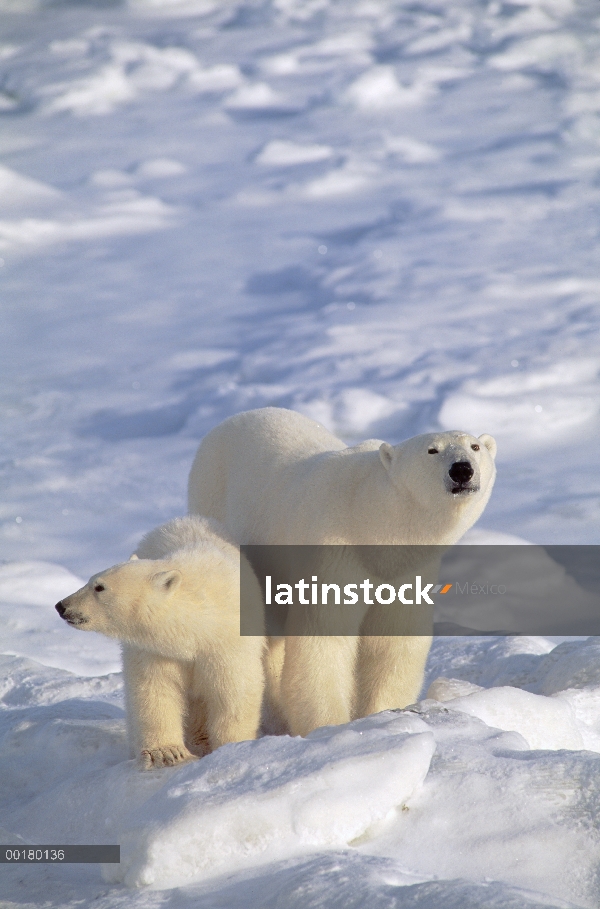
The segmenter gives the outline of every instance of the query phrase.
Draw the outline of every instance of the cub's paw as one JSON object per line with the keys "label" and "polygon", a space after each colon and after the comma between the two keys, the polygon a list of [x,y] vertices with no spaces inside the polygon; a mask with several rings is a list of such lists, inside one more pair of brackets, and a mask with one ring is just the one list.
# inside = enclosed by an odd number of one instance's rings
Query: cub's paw
{"label": "cub's paw", "polygon": [[159,747],[141,751],[139,759],[139,763],[142,770],[153,770],[169,766],[173,766],[197,759],[184,745],[167,745]]}

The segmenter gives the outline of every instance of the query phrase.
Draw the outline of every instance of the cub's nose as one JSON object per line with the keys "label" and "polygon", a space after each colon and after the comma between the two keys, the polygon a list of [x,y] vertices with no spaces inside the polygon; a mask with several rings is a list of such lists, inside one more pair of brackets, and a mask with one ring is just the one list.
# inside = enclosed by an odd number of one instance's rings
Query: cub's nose
{"label": "cub's nose", "polygon": [[474,472],[474,469],[468,461],[459,461],[452,464],[449,470],[449,477],[455,482],[462,485],[468,483],[473,476]]}
{"label": "cub's nose", "polygon": [[64,616],[66,609],[63,604],[60,600],[55,606],[55,608],[61,617],[65,617]]}

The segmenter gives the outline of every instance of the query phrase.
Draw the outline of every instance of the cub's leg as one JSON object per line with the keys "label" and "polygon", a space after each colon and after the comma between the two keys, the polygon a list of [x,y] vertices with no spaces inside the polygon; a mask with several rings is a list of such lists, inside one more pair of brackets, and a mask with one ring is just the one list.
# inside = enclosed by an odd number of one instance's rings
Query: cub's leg
{"label": "cub's leg", "polygon": [[281,684],[285,653],[285,637],[268,637],[263,661],[265,680],[265,691],[263,703],[263,718],[268,734],[288,734],[289,730],[283,707],[281,691]]}
{"label": "cub's leg", "polygon": [[123,669],[130,740],[135,754],[139,759],[143,769],[152,769],[165,766],[171,766],[195,758],[184,744],[184,725],[191,682],[190,671],[183,664],[151,654],[131,645],[123,645]]}
{"label": "cub's leg", "polygon": [[202,757],[211,752],[208,735],[207,726],[207,716],[206,705],[203,697],[199,697],[191,696],[189,703],[186,726],[185,739],[191,751],[199,757]]}

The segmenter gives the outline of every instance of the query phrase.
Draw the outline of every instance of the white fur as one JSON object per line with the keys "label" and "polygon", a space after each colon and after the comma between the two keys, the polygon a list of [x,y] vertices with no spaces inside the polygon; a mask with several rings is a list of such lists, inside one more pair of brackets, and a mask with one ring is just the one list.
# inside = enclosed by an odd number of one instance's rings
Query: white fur
{"label": "white fur", "polygon": [[[395,446],[372,439],[350,449],[319,424],[295,412],[273,407],[237,414],[206,435],[195,458],[189,478],[189,511],[217,518],[237,542],[249,544],[411,544],[447,545],[456,542],[477,520],[488,501],[495,478],[495,440],[486,434],[478,439],[459,430],[421,435]],[[380,611],[374,610],[367,617],[363,638],[341,637],[287,637],[281,684],[281,702],[293,733],[304,734],[319,725],[339,723],[387,708],[406,706],[418,697],[430,641],[428,635],[414,635],[419,619],[406,613],[401,617],[408,634],[391,637],[368,635],[368,631],[388,630]],[[467,460],[474,470],[470,488],[455,495],[448,471],[454,462]]]}
{"label": "white fur", "polygon": [[[65,619],[81,629],[98,631],[122,641],[128,725],[132,747],[146,769],[190,760],[226,743],[255,738],[259,727],[264,682],[262,664],[264,637],[240,637],[240,552],[215,521],[190,516],[169,522],[145,536],[131,560],[93,576],[83,588],[61,602]],[[254,601],[261,617],[262,599],[257,580],[248,568],[247,585],[253,585]]]}

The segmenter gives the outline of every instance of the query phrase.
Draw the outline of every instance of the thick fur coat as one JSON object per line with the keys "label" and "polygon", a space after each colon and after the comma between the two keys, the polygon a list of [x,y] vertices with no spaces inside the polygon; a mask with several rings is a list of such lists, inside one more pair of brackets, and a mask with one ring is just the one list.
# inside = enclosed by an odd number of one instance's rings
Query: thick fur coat
{"label": "thick fur coat", "polygon": [[[478,438],[461,431],[429,433],[393,446],[375,439],[350,448],[319,424],[298,413],[275,407],[241,413],[223,422],[205,437],[194,460],[189,479],[189,511],[216,518],[239,544],[406,544],[447,545],[455,543],[479,518],[489,498],[495,478],[495,439],[485,434]],[[410,614],[401,617],[409,633],[386,637],[384,612],[375,608],[363,628],[363,636],[317,637],[286,636],[285,646],[275,641],[268,682],[293,733],[302,735],[321,725],[336,724],[388,708],[404,707],[415,700],[420,692],[430,637],[413,632]]]}
{"label": "thick fur coat", "polygon": [[[58,613],[74,627],[101,632],[122,642],[127,716],[132,751],[146,769],[188,761],[227,743],[256,738],[260,721],[264,682],[263,665],[264,637],[240,637],[240,551],[214,520],[193,517],[176,519],[146,535],[131,560],[93,576],[84,587],[56,605]],[[258,613],[253,627],[260,626],[262,607],[260,587],[247,563],[242,568],[249,573],[244,582],[255,594],[254,601]]]}

